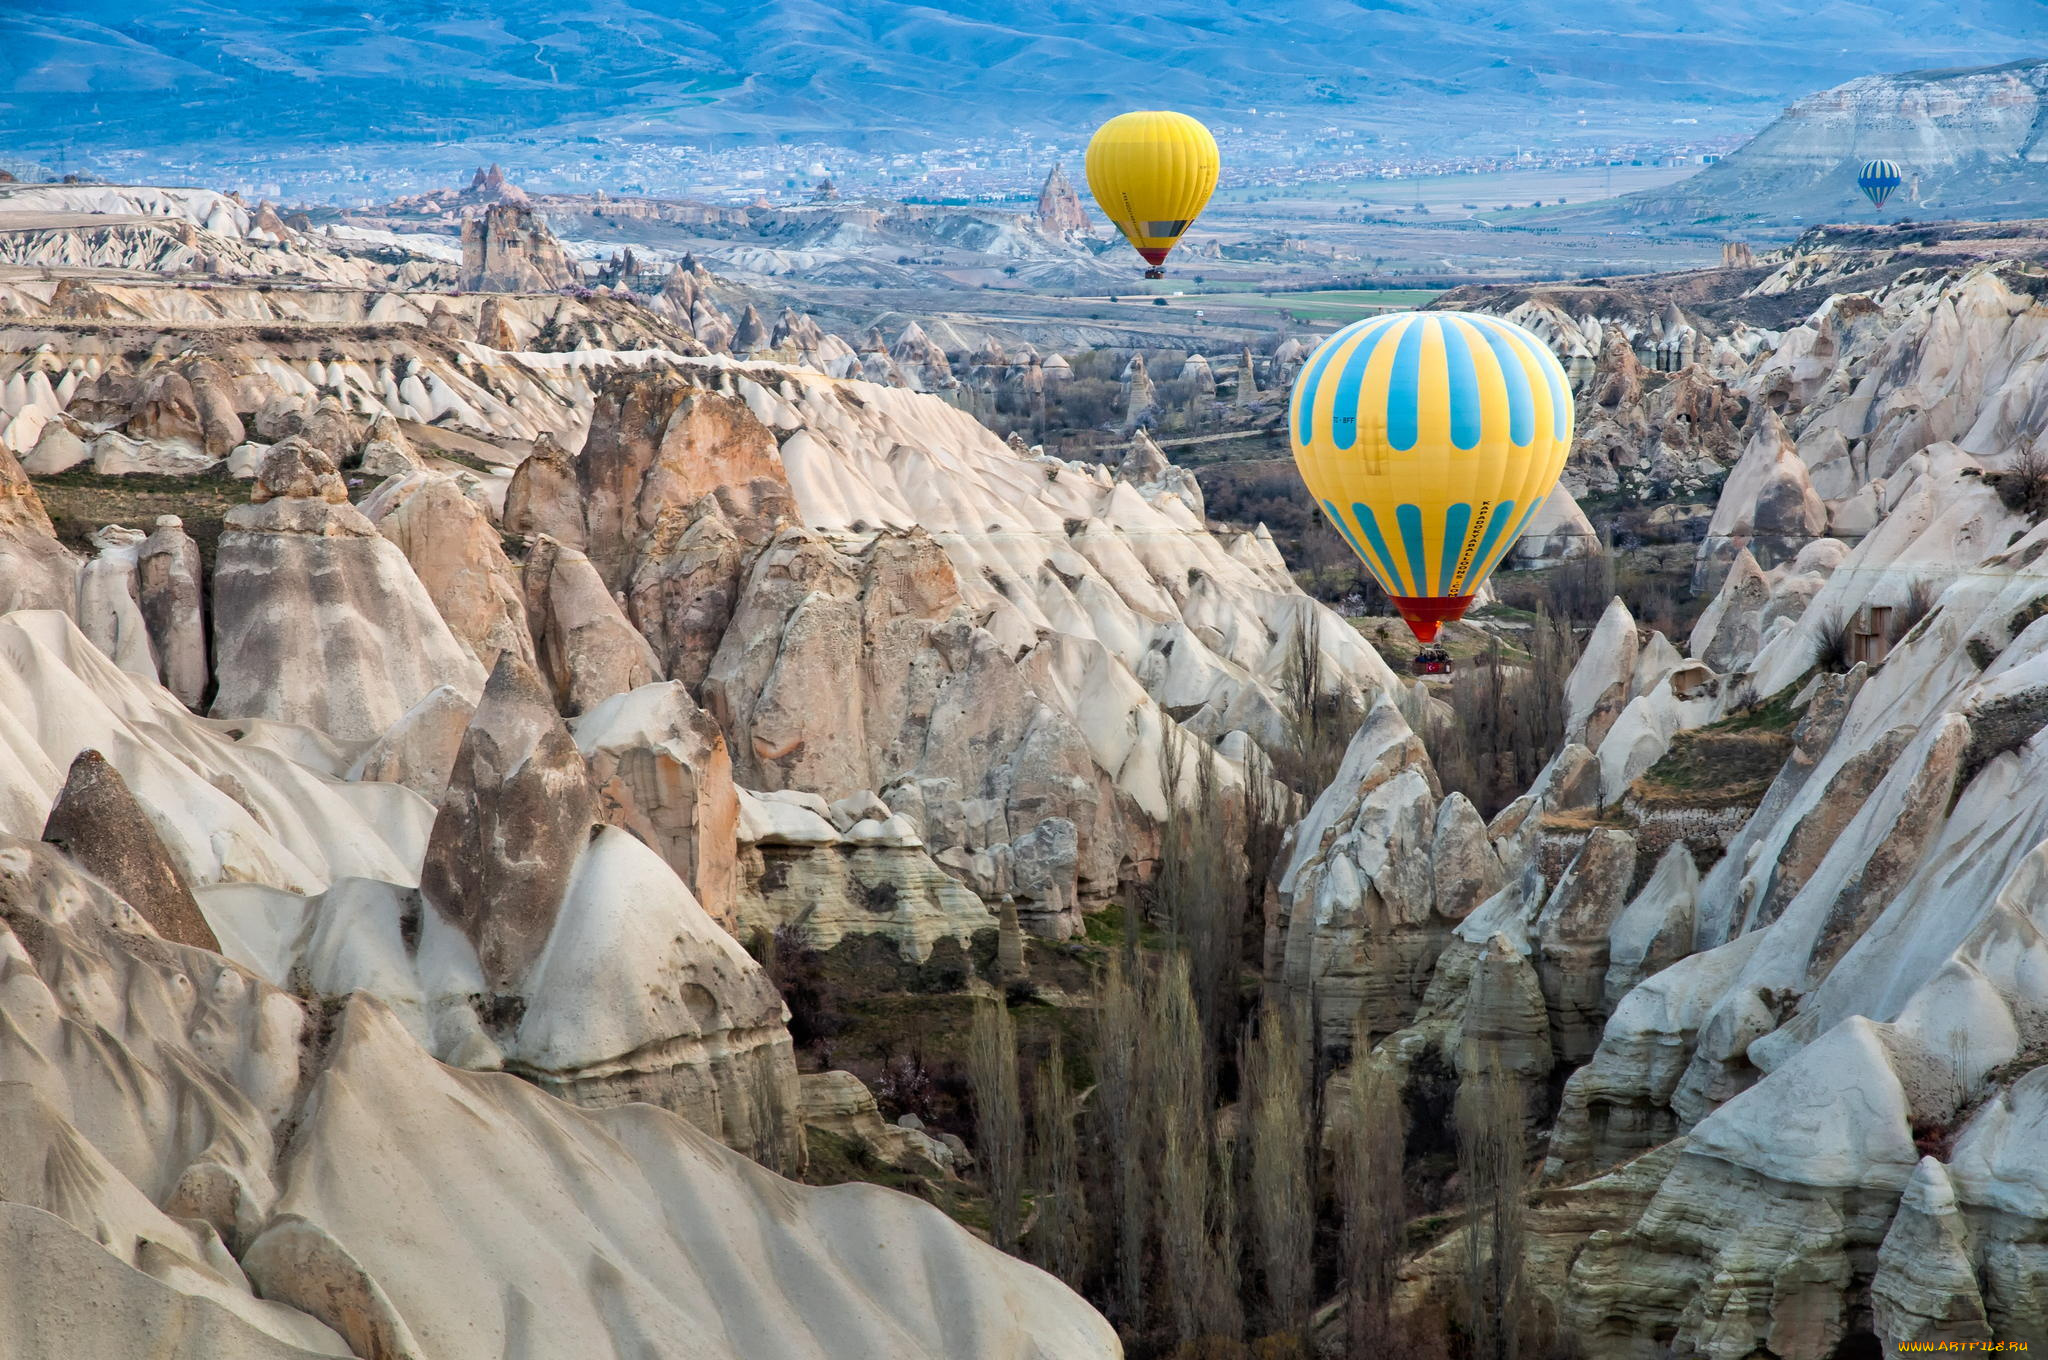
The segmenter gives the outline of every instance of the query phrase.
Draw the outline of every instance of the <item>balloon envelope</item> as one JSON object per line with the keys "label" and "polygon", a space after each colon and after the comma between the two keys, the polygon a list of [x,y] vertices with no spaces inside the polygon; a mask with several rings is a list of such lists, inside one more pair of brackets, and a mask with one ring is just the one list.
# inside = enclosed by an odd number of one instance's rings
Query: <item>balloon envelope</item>
{"label": "balloon envelope", "polygon": [[1890,195],[1903,181],[1902,169],[1897,162],[1886,159],[1875,159],[1865,163],[1857,177],[1857,185],[1874,206],[1881,208]]}
{"label": "balloon envelope", "polygon": [[1209,131],[1196,119],[1170,111],[1141,111],[1121,115],[1103,124],[1092,137],[1085,158],[1085,173],[1098,207],[1151,265],[1159,266],[1202,210],[1216,186],[1220,163],[1217,147]]}
{"label": "balloon envelope", "polygon": [[1422,642],[1434,641],[1443,623],[1460,617],[1556,483],[1572,441],[1573,407],[1565,372],[1546,345],[1528,330],[1497,317],[1453,312],[1401,312],[1352,323],[1325,340],[1310,357],[1293,387],[1289,433],[1298,468],[1311,493]]}

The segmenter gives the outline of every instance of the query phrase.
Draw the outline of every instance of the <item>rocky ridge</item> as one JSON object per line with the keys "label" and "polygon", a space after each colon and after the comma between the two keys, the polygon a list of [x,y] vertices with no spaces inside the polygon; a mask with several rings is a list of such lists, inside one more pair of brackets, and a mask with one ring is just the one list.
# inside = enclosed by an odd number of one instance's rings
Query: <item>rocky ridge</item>
{"label": "rocky ridge", "polygon": [[[930,337],[908,330],[885,355],[907,384],[883,387],[802,366],[829,346],[799,319],[742,315],[731,339],[789,360],[710,355],[665,312],[618,299],[214,288],[104,275],[0,282],[15,316],[0,393],[0,552],[19,565],[0,630],[0,883],[19,1069],[39,1072],[8,1145],[42,1167],[57,1148],[92,1193],[7,1190],[8,1233],[77,1279],[106,1273],[82,1232],[113,1220],[133,1227],[119,1319],[52,1321],[100,1338],[151,1319],[190,1354],[500,1355],[602,1333],[708,1356],[802,1353],[830,1329],[834,1353],[1110,1356],[1114,1335],[1067,1290],[1020,1263],[1000,1264],[935,1212],[858,1189],[798,1192],[747,1164],[801,1168],[806,1110],[780,996],[737,937],[794,929],[818,949],[871,936],[912,970],[966,956],[1008,919],[1052,939],[1151,874],[1193,756],[1233,790],[1266,777],[1258,748],[1287,740],[1286,665],[1299,637],[1321,638],[1320,682],[1354,701],[1408,694],[1358,636],[1296,591],[1268,536],[1209,532],[1198,487],[1153,457],[1116,472],[1012,446],[934,395],[951,363]],[[249,496],[201,540],[180,521],[97,531],[88,562],[61,547],[13,448],[39,469],[241,474]],[[91,1063],[52,1058],[87,1023],[146,1067],[204,1091],[105,1093]],[[845,1091],[827,1101],[850,1136],[944,1176],[960,1155],[941,1140],[875,1130]],[[508,1180],[556,1225],[537,1237],[498,1218]],[[422,1261],[466,1260],[463,1299],[422,1293]],[[434,1232],[406,1239],[385,1231],[401,1204],[443,1206]],[[672,305],[715,324],[696,276],[682,274]],[[717,1202],[717,1246],[668,1225]],[[633,1190],[597,1201],[575,1187],[595,1169]],[[792,1284],[735,1287],[734,1260]],[[777,1315],[766,1333],[739,1320],[750,1299]],[[1,1153],[0,1188],[35,1172]],[[346,1191],[372,1167],[387,1199]],[[887,1260],[852,1257],[855,1230]]]}
{"label": "rocky ridge", "polygon": [[[1860,1344],[2048,1338],[2048,1308],[2031,1268],[2048,1208],[2028,1197],[2039,1146],[2041,860],[2048,824],[2034,763],[2048,705],[2040,684],[2043,527],[2028,513],[2023,471],[2040,435],[2032,413],[2045,324],[2029,263],[2008,260],[1909,273],[1868,293],[1835,296],[1719,376],[1751,412],[1698,559],[1697,585],[1713,597],[1684,651],[1611,605],[1568,681],[1566,743],[1526,795],[1483,827],[1437,796],[1434,771],[1399,715],[1382,705],[1353,740],[1342,775],[1295,831],[1267,958],[1276,983],[1320,998],[1330,1043],[1360,1042],[1413,1083],[1466,1061],[1476,1036],[1533,1090],[1558,1089],[1557,1106],[1532,1098],[1543,1180],[1532,1198],[1528,1268],[1585,1354],[1828,1357]],[[1769,753],[1763,780],[1743,790],[1696,785],[1702,741]],[[1455,1269],[1448,1246],[1412,1264],[1406,1286],[1417,1305]],[[1613,404],[1624,421],[1648,405],[1647,393]],[[1603,378],[1630,381],[1628,363],[1608,356]]]}

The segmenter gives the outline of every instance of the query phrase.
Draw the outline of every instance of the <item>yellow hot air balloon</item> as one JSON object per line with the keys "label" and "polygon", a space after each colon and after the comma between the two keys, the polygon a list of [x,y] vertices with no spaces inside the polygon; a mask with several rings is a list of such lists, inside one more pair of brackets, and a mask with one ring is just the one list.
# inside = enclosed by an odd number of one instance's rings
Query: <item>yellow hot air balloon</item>
{"label": "yellow hot air balloon", "polygon": [[1140,111],[1121,115],[1103,124],[1092,137],[1085,158],[1085,173],[1097,204],[1152,267],[1146,271],[1146,278],[1162,278],[1165,258],[1205,206],[1216,185],[1220,163],[1216,143],[1206,127],[1191,117],[1171,111]]}
{"label": "yellow hot air balloon", "polygon": [[1494,316],[1449,312],[1401,312],[1358,321],[1336,332],[1312,353],[1295,384],[1290,411],[1290,435],[1297,466],[1308,488],[1423,644],[1434,642],[1443,624],[1460,617],[1558,479],[1571,444],[1574,412],[1565,373],[1547,346],[1530,331]]}

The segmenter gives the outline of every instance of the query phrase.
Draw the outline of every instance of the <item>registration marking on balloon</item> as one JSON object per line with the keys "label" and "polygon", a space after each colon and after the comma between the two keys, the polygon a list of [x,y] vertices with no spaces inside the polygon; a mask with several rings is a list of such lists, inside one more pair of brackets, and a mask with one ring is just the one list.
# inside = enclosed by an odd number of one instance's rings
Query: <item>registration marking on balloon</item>
{"label": "registration marking on balloon", "polygon": [[1461,616],[1555,484],[1571,442],[1573,404],[1563,370],[1542,340],[1511,322],[1482,314],[1405,312],[1370,318],[1337,331],[1312,354],[1295,385],[1288,423],[1297,466],[1318,503],[1423,642],[1432,641],[1444,623]]}

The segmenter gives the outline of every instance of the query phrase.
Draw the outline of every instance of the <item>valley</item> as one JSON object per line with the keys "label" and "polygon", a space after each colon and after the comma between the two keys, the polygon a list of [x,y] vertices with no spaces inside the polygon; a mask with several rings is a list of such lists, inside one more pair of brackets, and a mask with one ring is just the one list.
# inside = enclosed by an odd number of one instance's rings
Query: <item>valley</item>
{"label": "valley", "polygon": [[[2048,223],[2027,132],[2043,63],[1853,79],[1709,163],[1498,165],[1476,174],[1228,182],[1152,282],[1045,140],[1015,154],[1029,193],[958,203],[818,175],[743,196],[550,184],[490,162],[348,204],[81,176],[0,184],[0,1356],[190,1360],[644,1360],[1845,1360],[2048,1340]],[[1290,400],[1343,327],[1405,310],[1512,322],[1574,414],[1563,464],[1432,663],[1296,468]],[[1089,29],[1067,15],[596,10],[583,28],[510,8],[490,28],[442,11],[359,40],[351,60],[452,53],[572,130],[639,116],[588,87],[622,42],[652,69],[694,53],[666,115],[815,134],[906,45],[1008,70]],[[1900,118],[1924,144],[1912,207],[2015,208],[1925,222],[1845,208],[1851,153]],[[1651,39],[1614,31],[1566,59],[1597,121],[1691,87],[1639,69]],[[879,64],[731,83],[776,17]],[[171,65],[229,56],[177,7],[78,37]],[[1303,19],[1220,6],[1214,30],[1243,49],[1201,81],[1265,100],[1256,44]],[[1700,138],[1722,137],[1767,71],[1827,57],[1767,35]],[[334,72],[280,18],[227,8],[203,16],[266,38],[316,91]],[[1989,52],[2005,11],[1990,3],[1922,24],[1930,51]],[[957,107],[957,84],[902,89],[901,119]],[[304,153],[321,111],[302,107],[268,145]],[[1500,360],[1497,423],[1536,409]],[[44,55],[59,14],[0,20]],[[1477,9],[1452,5],[1425,31],[1468,35]]]}

